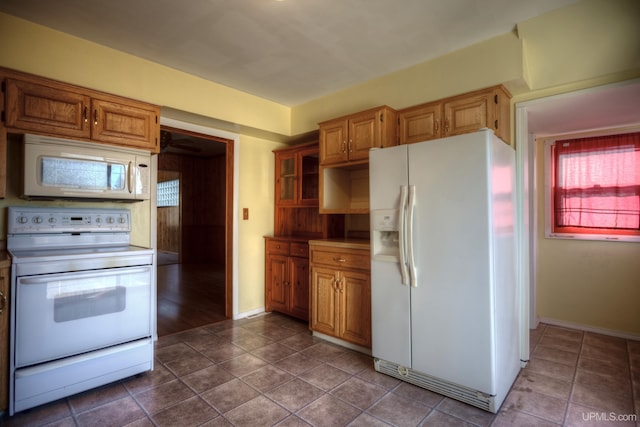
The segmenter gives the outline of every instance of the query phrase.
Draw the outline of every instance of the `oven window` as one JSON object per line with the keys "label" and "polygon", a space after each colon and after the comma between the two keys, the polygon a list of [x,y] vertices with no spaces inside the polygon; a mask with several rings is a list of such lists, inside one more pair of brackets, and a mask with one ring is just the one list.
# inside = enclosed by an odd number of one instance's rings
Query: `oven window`
{"label": "oven window", "polygon": [[42,156],[41,161],[41,181],[43,186],[90,189],[99,190],[122,190],[125,188],[126,170],[125,166],[121,164],[112,164],[105,162]]}
{"label": "oven window", "polygon": [[117,286],[114,288],[107,288],[88,291],[70,292],[61,293],[55,296],[54,303],[54,321],[58,323],[125,311],[126,305],[126,288],[123,286]]}

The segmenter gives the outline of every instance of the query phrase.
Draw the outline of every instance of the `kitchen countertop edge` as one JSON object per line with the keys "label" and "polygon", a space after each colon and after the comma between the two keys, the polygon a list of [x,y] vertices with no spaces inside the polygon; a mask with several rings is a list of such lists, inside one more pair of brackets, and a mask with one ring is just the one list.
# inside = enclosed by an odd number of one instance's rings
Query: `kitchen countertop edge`
{"label": "kitchen countertop edge", "polygon": [[348,248],[353,249],[363,249],[370,250],[370,244],[369,240],[363,239],[338,239],[334,238],[332,239],[317,239],[309,240],[309,245],[314,245],[336,247]]}

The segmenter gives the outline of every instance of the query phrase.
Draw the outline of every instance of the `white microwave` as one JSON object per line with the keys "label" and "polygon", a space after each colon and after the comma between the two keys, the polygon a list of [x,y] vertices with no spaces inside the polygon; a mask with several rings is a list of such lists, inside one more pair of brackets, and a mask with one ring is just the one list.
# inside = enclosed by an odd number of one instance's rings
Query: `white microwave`
{"label": "white microwave", "polygon": [[151,154],[143,150],[124,148],[96,143],[75,141],[39,135],[24,134],[23,199],[75,199],[137,201],[149,199],[150,190]]}

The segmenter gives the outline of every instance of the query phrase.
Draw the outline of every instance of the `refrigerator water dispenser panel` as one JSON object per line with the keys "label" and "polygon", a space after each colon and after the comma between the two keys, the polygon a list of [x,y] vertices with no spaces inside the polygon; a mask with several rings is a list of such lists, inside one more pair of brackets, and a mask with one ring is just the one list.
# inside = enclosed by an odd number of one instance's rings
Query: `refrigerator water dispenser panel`
{"label": "refrigerator water dispenser panel", "polygon": [[374,259],[381,261],[398,262],[399,258],[399,211],[395,209],[385,209],[383,210],[376,210],[372,211],[372,226],[373,236],[372,247],[372,255]]}

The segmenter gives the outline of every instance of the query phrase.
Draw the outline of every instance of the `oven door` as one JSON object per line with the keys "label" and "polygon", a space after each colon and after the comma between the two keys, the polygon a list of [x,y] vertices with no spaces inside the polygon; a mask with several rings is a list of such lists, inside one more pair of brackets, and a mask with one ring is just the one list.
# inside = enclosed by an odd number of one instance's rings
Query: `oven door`
{"label": "oven door", "polygon": [[125,268],[115,268],[80,272],[18,277],[16,282],[15,361],[18,368],[126,342],[151,335],[151,266]]}

